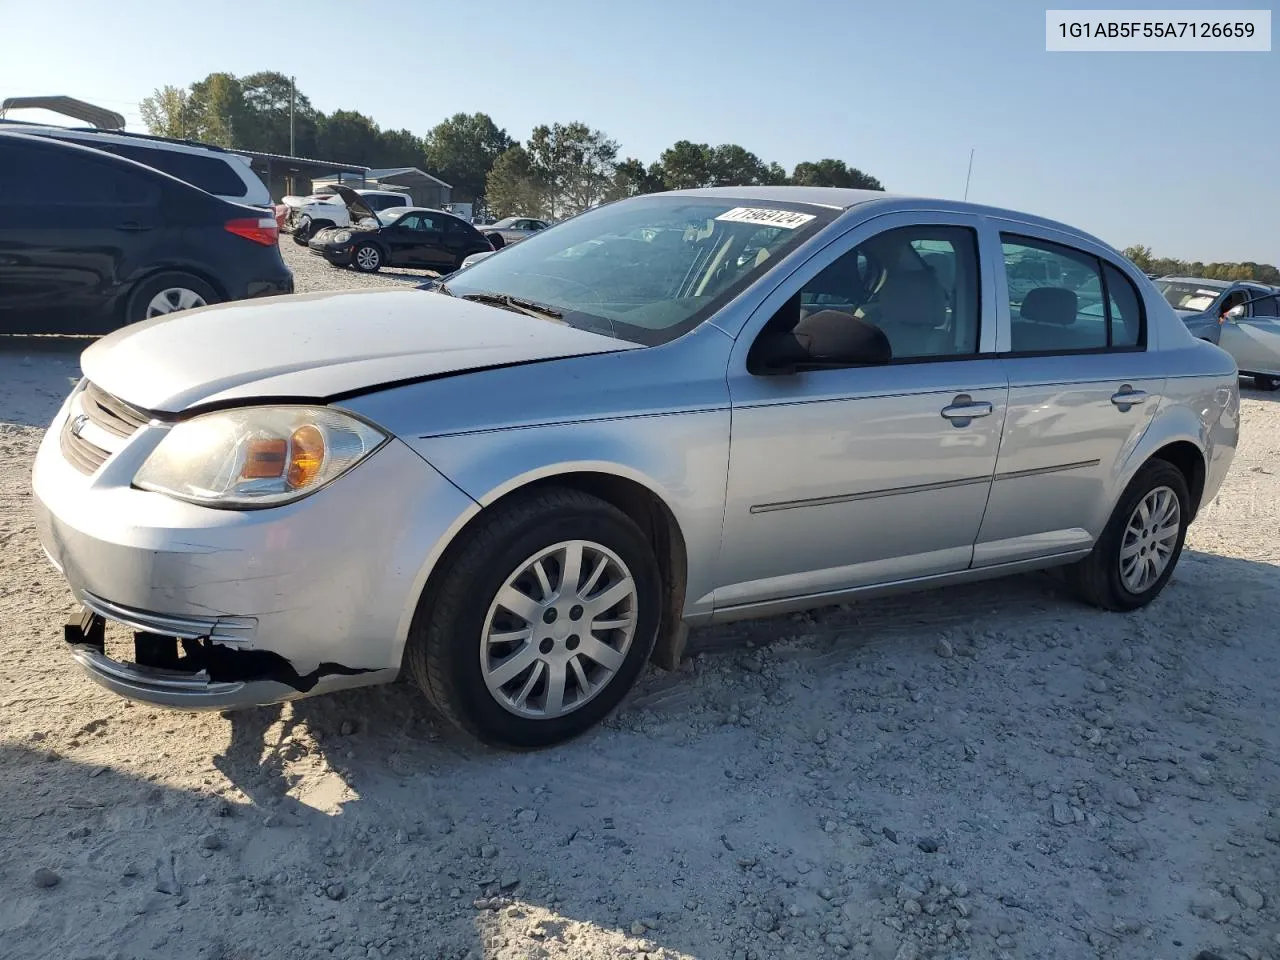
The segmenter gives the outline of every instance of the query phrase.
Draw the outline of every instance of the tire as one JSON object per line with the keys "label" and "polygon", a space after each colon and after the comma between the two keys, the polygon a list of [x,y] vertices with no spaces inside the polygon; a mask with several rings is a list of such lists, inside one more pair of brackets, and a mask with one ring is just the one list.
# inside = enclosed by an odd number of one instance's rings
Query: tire
{"label": "tire", "polygon": [[[126,306],[126,323],[134,323],[143,320],[205,305],[221,302],[223,298],[204,280],[189,274],[178,272],[164,272],[145,279],[131,293]],[[169,309],[163,309],[167,302]]]}
{"label": "tire", "polygon": [[[552,487],[495,508],[440,565],[442,577],[424,592],[414,616],[405,653],[410,673],[434,706],[459,729],[488,744],[520,748],[546,747],[576,737],[598,723],[622,701],[652,652],[660,620],[662,586],[657,563],[647,539],[631,518],[609,503],[577,491]],[[517,577],[543,552],[543,571],[556,597],[566,544],[583,543],[580,584],[587,597],[584,603],[558,602],[554,621],[539,597],[546,595],[538,579]],[[498,595],[509,585],[530,604],[528,617],[520,617],[498,603]],[[628,589],[621,575],[629,572],[633,593],[592,613],[591,599]],[[558,673],[564,676],[561,711],[555,713],[548,680]],[[583,616],[590,621],[631,625],[572,633]],[[490,643],[490,634],[532,633],[530,637]],[[520,668],[505,680],[490,674],[509,664]],[[610,647],[609,664],[589,656],[587,642],[601,655]],[[592,575],[603,557],[606,569],[593,584]]]}
{"label": "tire", "polygon": [[307,245],[312,234],[312,222],[310,216],[304,216],[299,221],[292,234],[294,242],[299,245]]}
{"label": "tire", "polygon": [[[1066,570],[1068,582],[1081,600],[1094,606],[1111,611],[1130,611],[1147,605],[1159,595],[1172,575],[1182,551],[1191,515],[1190,497],[1186,481],[1180,470],[1164,460],[1150,460],[1138,471],[1119,500],[1112,515],[1090,554]],[[1162,491],[1171,494],[1177,505],[1177,534],[1163,543],[1168,550],[1164,566],[1152,580],[1134,582],[1122,574],[1122,551],[1126,546],[1131,521],[1139,522],[1139,505],[1150,506]],[[1157,550],[1152,567],[1156,566],[1162,553]],[[1141,551],[1136,564],[1144,568]],[[1157,527],[1161,518],[1157,515],[1152,526]],[[1156,547],[1155,541],[1145,541],[1152,546]],[[1156,513],[1164,512],[1157,504]]]}
{"label": "tire", "polygon": [[1256,373],[1251,375],[1255,389],[1269,392],[1273,392],[1280,388],[1280,377]]}
{"label": "tire", "polygon": [[492,246],[495,251],[501,249],[505,244],[505,238],[499,233],[485,234],[485,238],[490,241]]}
{"label": "tire", "polygon": [[365,242],[356,246],[352,252],[351,265],[358,271],[364,273],[376,273],[383,264],[383,257],[382,252],[378,246],[371,242]]}

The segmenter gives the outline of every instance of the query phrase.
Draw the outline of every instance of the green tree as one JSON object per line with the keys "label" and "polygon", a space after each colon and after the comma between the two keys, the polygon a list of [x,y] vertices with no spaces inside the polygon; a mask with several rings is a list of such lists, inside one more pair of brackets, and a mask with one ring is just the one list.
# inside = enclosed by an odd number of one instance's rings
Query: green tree
{"label": "green tree", "polygon": [[184,89],[166,85],[142,100],[139,105],[140,114],[150,133],[154,135],[177,138],[187,137],[187,125],[189,105],[189,93]]}
{"label": "green tree", "polygon": [[534,129],[526,147],[532,170],[542,190],[548,215],[553,219],[578,213],[601,202],[614,180],[618,144],[602,132],[578,121],[566,124],[541,125]]}
{"label": "green tree", "polygon": [[488,115],[483,113],[468,114],[458,113],[434,126],[424,139],[425,161],[430,172],[452,185],[454,198],[463,201],[479,201],[485,198],[488,177],[496,162],[514,143],[505,130],[498,127]]}
{"label": "green tree", "polygon": [[345,163],[365,163],[376,154],[381,142],[380,131],[372,119],[358,112],[339,109],[329,116],[320,116],[317,132],[317,145],[319,154],[325,158]]}
{"label": "green tree", "polygon": [[375,162],[370,165],[380,167],[422,167],[426,165],[422,140],[406,129],[382,131]]}
{"label": "green tree", "polygon": [[246,115],[242,89],[239,79],[228,73],[212,73],[205,78],[192,84],[188,101],[189,121],[187,125],[188,137],[209,143],[229,147],[240,145],[239,134],[246,128]]}
{"label": "green tree", "polygon": [[240,78],[245,118],[245,128],[243,134],[237,131],[237,141],[246,148],[281,154],[290,154],[290,106],[292,98],[294,137],[292,152],[298,155],[310,155],[316,151],[317,112],[307,97],[300,91],[293,91],[290,78],[276,71],[262,71]]}
{"label": "green tree", "polygon": [[531,162],[528,152],[517,143],[497,158],[487,176],[484,193],[486,205],[491,214],[500,218],[510,216],[544,216],[546,207],[544,191]]}
{"label": "green tree", "polygon": [[874,190],[884,190],[883,186],[878,179],[856,168],[847,166],[843,160],[826,158],[815,162],[804,162],[797,164],[792,173],[791,182],[797,185],[848,188]]}
{"label": "green tree", "polygon": [[1137,266],[1137,267],[1145,272],[1152,272],[1151,268],[1154,264],[1151,248],[1143,245],[1134,245],[1127,248],[1123,251],[1123,255]]}
{"label": "green tree", "polygon": [[700,144],[682,140],[675,143],[661,154],[658,162],[664,187],[669,190],[698,188],[710,185],[713,181],[711,148],[706,143]]}
{"label": "green tree", "polygon": [[723,144],[709,150],[708,161],[711,186],[754,185],[766,182],[768,166],[755,154],[736,144]]}
{"label": "green tree", "polygon": [[616,164],[613,180],[605,195],[605,201],[612,201],[642,194],[657,192],[664,189],[661,167],[655,163],[646,168],[642,162],[633,158],[626,158]]}

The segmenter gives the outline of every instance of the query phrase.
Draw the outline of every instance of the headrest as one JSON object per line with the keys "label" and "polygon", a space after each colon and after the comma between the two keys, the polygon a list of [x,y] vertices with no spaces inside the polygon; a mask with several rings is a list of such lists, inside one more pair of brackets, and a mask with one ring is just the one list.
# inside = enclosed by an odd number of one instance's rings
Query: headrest
{"label": "headrest", "polygon": [[1075,292],[1061,287],[1039,287],[1031,290],[1024,296],[1020,309],[1020,318],[1035,322],[1059,325],[1072,325],[1076,321],[1078,306],[1078,298]]}
{"label": "headrest", "polygon": [[917,327],[938,328],[946,322],[946,296],[940,284],[932,272],[918,270],[907,273],[896,272],[889,277],[880,292],[878,304],[881,316],[897,325]]}

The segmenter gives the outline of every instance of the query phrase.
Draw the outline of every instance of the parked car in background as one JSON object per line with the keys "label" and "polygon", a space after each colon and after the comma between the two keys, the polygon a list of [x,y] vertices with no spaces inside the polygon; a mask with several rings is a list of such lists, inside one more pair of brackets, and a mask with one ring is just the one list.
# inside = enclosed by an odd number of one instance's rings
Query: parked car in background
{"label": "parked car in background", "polygon": [[350,266],[361,272],[373,273],[384,267],[411,267],[449,273],[458,269],[465,258],[474,253],[492,250],[489,242],[470,224],[458,217],[438,210],[423,208],[397,208],[377,213],[363,205],[363,196],[353,196],[348,200],[353,226],[329,228],[316,233],[309,242],[310,251],[338,267]]}
{"label": "parked car in background", "polygon": [[1273,391],[1280,388],[1280,287],[1252,281],[1224,281],[1201,278],[1163,277],[1155,282],[1159,290],[1195,336],[1218,345],[1233,356],[1242,374],[1251,377],[1258,389]]}
{"label": "parked car in background", "polygon": [[229,202],[270,209],[272,205],[268,189],[253,170],[248,157],[214,145],[133,133],[29,124],[21,122],[0,120],[0,131],[8,130],[29,135],[47,137],[96,149],[139,162],[175,177]]}
{"label": "parked car in background", "polygon": [[0,329],[0,333],[102,334],[125,324],[201,305],[292,292],[293,278],[280,256],[277,225],[269,210],[226,201],[155,169],[109,153],[47,137],[0,131]]}
{"label": "parked car in background", "polygon": [[296,244],[306,245],[315,233],[331,227],[346,227],[354,224],[349,206],[355,196],[361,210],[373,213],[412,206],[412,199],[408,194],[394,191],[359,189],[335,185],[318,193],[306,197],[286,196],[281,200],[289,209],[285,222],[286,228],[291,231]]}
{"label": "parked car in background", "polygon": [[493,245],[496,250],[506,244],[516,242],[547,228],[550,224],[544,220],[520,217],[508,217],[481,228],[485,236]]}
{"label": "parked car in background", "polygon": [[[134,699],[190,709],[247,706],[393,679],[405,668],[447,719],[486,741],[529,747],[580,734],[613,710],[651,656],[673,669],[689,626],[828,605],[866,596],[1060,566],[1082,600],[1108,610],[1131,611],[1155,600],[1175,571],[1189,523],[1220,488],[1236,450],[1240,419],[1238,370],[1228,354],[1191,336],[1152,284],[1115,249],[1066,225],[1007,210],[840,188],[734,187],[641,196],[594,208],[424,290],[365,290],[213,308],[109,336],[82,355],[83,379],[55,417],[34,462],[35,527],[84,609],[65,634],[76,661],[100,684]],[[1006,267],[1033,251],[1087,274],[1106,292],[1099,314],[1082,314],[1075,290],[1051,281],[1010,297]],[[107,619],[128,624],[140,640],[128,648],[103,634]]]}

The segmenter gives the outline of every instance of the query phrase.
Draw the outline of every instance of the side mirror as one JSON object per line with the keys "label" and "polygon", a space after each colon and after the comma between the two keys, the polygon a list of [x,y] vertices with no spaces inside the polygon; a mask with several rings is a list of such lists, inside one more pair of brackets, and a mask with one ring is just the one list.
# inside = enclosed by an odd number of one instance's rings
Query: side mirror
{"label": "side mirror", "polygon": [[885,364],[892,359],[892,350],[886,334],[876,325],[848,314],[832,310],[824,310],[803,318],[792,331],[765,335],[753,350],[752,366],[758,368],[760,373],[779,375],[811,370]]}
{"label": "side mirror", "polygon": [[1233,321],[1244,318],[1246,314],[1246,308],[1244,304],[1240,304],[1231,308],[1222,315],[1224,320]]}

